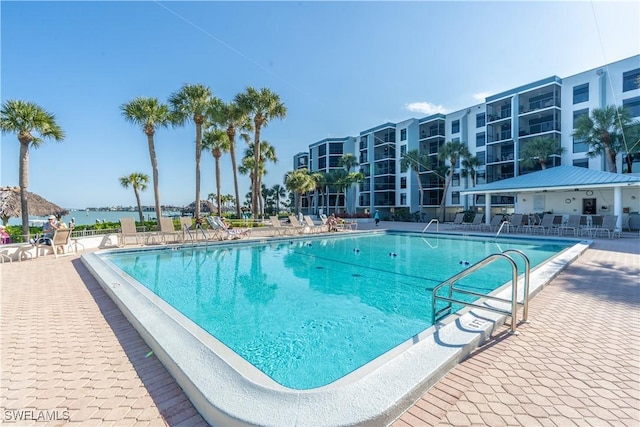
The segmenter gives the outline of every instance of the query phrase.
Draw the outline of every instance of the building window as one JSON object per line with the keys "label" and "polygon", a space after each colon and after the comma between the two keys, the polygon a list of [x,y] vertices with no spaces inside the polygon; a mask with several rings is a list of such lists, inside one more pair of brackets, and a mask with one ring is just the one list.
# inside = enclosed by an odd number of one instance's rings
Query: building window
{"label": "building window", "polygon": [[476,133],[476,147],[480,147],[485,145],[486,141],[486,132]]}
{"label": "building window", "polygon": [[640,68],[634,70],[623,73],[623,92],[625,92],[636,89],[640,88]]}
{"label": "building window", "polygon": [[628,111],[631,117],[640,117],[640,97],[633,97],[635,98],[631,98],[623,100],[623,108]]}
{"label": "building window", "polygon": [[323,156],[326,155],[326,149],[327,149],[326,145],[320,145],[318,148],[318,154],[319,156]]}
{"label": "building window", "polygon": [[405,141],[407,138],[407,129],[401,129],[400,134],[400,139],[401,141]]}
{"label": "building window", "polygon": [[623,153],[623,168],[623,173],[640,173],[640,152],[636,152],[638,153],[633,153],[629,154]]}
{"label": "building window", "polygon": [[475,157],[479,160],[480,166],[482,166],[486,164],[485,155],[485,151],[477,151]]}
{"label": "building window", "polygon": [[573,162],[573,166],[578,167],[587,168],[588,170],[589,164],[588,159],[574,159]]}
{"label": "building window", "polygon": [[318,169],[320,170],[324,170],[326,167],[326,157],[320,157],[318,160]]}
{"label": "building window", "polygon": [[451,131],[453,134],[461,132],[460,131],[460,121],[458,120],[454,120],[451,124]]}
{"label": "building window", "polygon": [[407,146],[408,145],[404,144],[400,146],[400,153],[401,157],[405,155],[407,152]]}
{"label": "building window", "polygon": [[407,194],[405,193],[400,193],[400,205],[402,206],[406,206],[407,202]]}
{"label": "building window", "polygon": [[400,188],[403,189],[407,188],[407,178],[405,177],[401,177],[400,180]]}
{"label": "building window", "polygon": [[[573,136],[573,153],[581,153],[589,151],[589,146],[584,139],[579,139]],[[576,129],[576,121],[581,117],[589,114],[589,109],[580,109],[582,110],[577,110],[573,112],[573,128]]]}
{"label": "building window", "polygon": [[452,194],[451,198],[452,204],[460,204],[460,192],[454,191]]}
{"label": "building window", "polygon": [[478,113],[480,114],[476,114],[476,126],[477,128],[485,126],[486,122],[486,114],[484,113]]}
{"label": "building window", "polygon": [[486,172],[484,171],[478,171],[476,174],[476,185],[486,184]]}
{"label": "building window", "polygon": [[460,186],[460,174],[458,173],[454,173],[452,177],[452,185],[453,187],[457,187]]}
{"label": "building window", "polygon": [[582,85],[576,86],[574,86],[573,91],[573,104],[575,104],[588,101],[589,99],[589,84],[587,83]]}

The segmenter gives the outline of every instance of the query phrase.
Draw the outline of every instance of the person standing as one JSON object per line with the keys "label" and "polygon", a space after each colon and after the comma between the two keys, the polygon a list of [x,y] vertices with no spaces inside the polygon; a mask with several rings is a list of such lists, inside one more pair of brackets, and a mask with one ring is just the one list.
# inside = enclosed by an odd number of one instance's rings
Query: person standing
{"label": "person standing", "polygon": [[379,210],[376,210],[374,214],[375,225],[378,226],[380,221],[380,215]]}

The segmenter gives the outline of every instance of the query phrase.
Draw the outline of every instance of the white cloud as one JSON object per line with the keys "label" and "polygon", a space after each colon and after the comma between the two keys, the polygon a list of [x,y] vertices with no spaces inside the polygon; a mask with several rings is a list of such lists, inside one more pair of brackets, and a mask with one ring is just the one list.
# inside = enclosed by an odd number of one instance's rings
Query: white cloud
{"label": "white cloud", "polygon": [[449,110],[443,106],[439,105],[435,105],[428,102],[414,102],[405,105],[405,109],[411,112],[417,112],[422,113],[428,115],[439,113],[445,114]]}
{"label": "white cloud", "polygon": [[483,103],[487,97],[492,95],[492,93],[488,92],[479,92],[481,93],[476,93],[472,95],[473,99],[477,101],[478,102]]}

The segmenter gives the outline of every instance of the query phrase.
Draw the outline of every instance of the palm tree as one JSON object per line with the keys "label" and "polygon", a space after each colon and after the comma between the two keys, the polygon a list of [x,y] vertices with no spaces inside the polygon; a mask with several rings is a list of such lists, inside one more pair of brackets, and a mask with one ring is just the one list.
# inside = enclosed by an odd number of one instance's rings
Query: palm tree
{"label": "palm tree", "polygon": [[351,172],[351,169],[358,166],[359,164],[357,158],[354,154],[350,153],[347,153],[342,155],[340,159],[338,161],[338,166],[344,167],[345,168],[347,172]]}
{"label": "palm tree", "polygon": [[214,127],[204,132],[203,141],[202,143],[203,149],[209,150],[212,154],[214,158],[215,165],[216,187],[218,214],[220,217],[222,204],[221,185],[220,160],[223,153],[229,151],[230,145],[226,131]]}
{"label": "palm tree", "polygon": [[[477,169],[484,164],[476,155],[471,155],[469,152],[468,155],[464,156],[461,162],[462,169],[461,174],[464,177],[471,177],[471,182],[473,188],[476,184],[477,173]],[[473,206],[475,211],[475,195],[472,195],[473,199]]]}
{"label": "palm tree", "polygon": [[632,122],[631,117],[628,111],[622,107],[608,106],[601,109],[593,109],[590,115],[583,115],[576,120],[575,127],[573,134],[573,138],[584,140],[590,147],[590,151],[585,155],[592,158],[601,155],[605,156],[608,172],[617,173],[616,159],[618,152],[625,150],[630,153],[633,148],[629,149],[626,142],[626,136],[632,134],[634,129],[638,126],[638,122]]}
{"label": "palm tree", "polygon": [[519,156],[522,165],[528,167],[533,167],[539,164],[542,170],[546,169],[548,160],[553,155],[560,155],[566,150],[560,146],[560,142],[554,138],[546,136],[548,137],[537,137],[525,142]]}
{"label": "palm tree", "polygon": [[147,137],[148,147],[152,169],[156,216],[158,219],[161,215],[161,207],[159,191],[159,181],[157,160],[154,143],[154,135],[157,127],[168,127],[171,123],[171,116],[167,105],[159,102],[156,98],[142,97],[138,97],[128,103],[121,105],[120,108],[125,120],[135,125],[140,126]]}
{"label": "palm tree", "polygon": [[279,96],[267,88],[263,88],[259,90],[252,87],[247,87],[244,93],[237,94],[234,101],[245,114],[252,116],[254,125],[254,155],[255,159],[252,188],[252,202],[254,217],[258,216],[258,200],[260,200],[260,193],[261,175],[259,171],[261,155],[261,128],[269,123],[270,119],[283,118],[286,116],[287,109],[280,100]]}
{"label": "palm tree", "polygon": [[[248,141],[247,140],[248,147],[245,151],[245,157],[242,159],[241,164],[238,169],[241,174],[249,174],[251,182],[255,182],[255,165],[254,144]],[[276,163],[279,161],[276,155],[275,148],[266,141],[262,141],[262,152],[259,161],[258,173],[259,173],[258,182],[267,173],[265,167],[267,161],[271,161],[272,163]],[[258,200],[258,215],[262,215],[264,213],[263,209],[261,189],[260,191],[260,197]],[[252,198],[254,192],[252,190]]]}
{"label": "palm tree", "polygon": [[[119,178],[120,184],[125,188],[129,188],[130,184],[132,186],[136,199],[139,215],[140,224],[144,224],[144,217],[139,192],[147,190],[147,185],[149,178],[146,174],[138,172],[134,172],[127,176],[123,176]],[[158,222],[160,217],[158,216]]]}
{"label": "palm tree", "polygon": [[196,171],[195,210],[194,215],[197,220],[200,216],[200,169],[202,146],[202,126],[208,113],[218,99],[212,97],[212,93],[208,86],[200,84],[184,84],[180,90],[172,94],[169,98],[169,103],[171,106],[175,124],[182,126],[191,118],[196,125],[196,142],[195,153]]}
{"label": "palm tree", "polygon": [[327,187],[330,182],[330,177],[328,173],[324,172],[316,172],[311,175],[315,182],[315,190],[319,192],[319,198],[322,204],[318,207],[324,208],[328,202],[325,198]]}
{"label": "palm tree", "polygon": [[280,213],[280,203],[282,198],[286,197],[286,189],[282,186],[278,184],[276,184],[271,188],[276,201],[276,207],[277,211],[276,215]]}
{"label": "palm tree", "polygon": [[216,104],[212,111],[212,118],[214,122],[225,128],[228,136],[229,144],[229,151],[233,170],[236,212],[237,218],[241,217],[238,180],[238,169],[235,148],[236,148],[235,139],[237,130],[245,131],[249,131],[253,130],[251,121],[248,115],[242,110],[238,106],[235,102],[227,103],[221,102]]}
{"label": "palm tree", "polygon": [[468,157],[470,154],[465,143],[458,141],[448,141],[440,147],[438,154],[438,159],[444,161],[448,160],[450,164],[449,173],[447,174],[443,190],[443,193],[439,209],[439,221],[443,222],[445,218],[446,197],[448,189],[451,183],[456,163],[461,158]]}
{"label": "palm tree", "polygon": [[54,116],[35,103],[18,100],[7,100],[2,106],[0,113],[0,129],[2,133],[16,133],[20,144],[19,178],[22,224],[23,235],[28,239],[29,231],[29,213],[27,199],[29,147],[39,148],[45,140],[50,138],[61,142],[64,138],[64,132],[57,123]]}
{"label": "palm tree", "polygon": [[303,168],[304,169],[298,169],[290,172],[285,175],[285,187],[292,192],[298,195],[298,199],[296,209],[298,215],[301,211],[302,198],[305,193],[313,190],[315,187],[315,183],[310,174],[309,176],[308,170]]}
{"label": "palm tree", "polygon": [[[347,198],[346,190],[354,184],[364,181],[364,174],[358,172],[354,173],[351,172],[351,169],[359,165],[357,158],[353,153],[347,153],[342,155],[338,162],[338,166],[344,167],[347,172],[347,175],[344,180],[344,184],[347,185],[343,188],[344,194],[345,192],[344,203],[345,211],[349,214],[348,210],[346,196]],[[341,181],[340,185],[341,187],[343,183]]]}
{"label": "palm tree", "polygon": [[427,169],[425,165],[427,165],[429,161],[428,157],[416,149],[414,149],[409,151],[402,156],[401,163],[401,168],[402,172],[406,172],[410,167],[415,174],[417,180],[419,191],[419,210],[422,211],[424,193],[421,179],[420,174],[423,168]]}

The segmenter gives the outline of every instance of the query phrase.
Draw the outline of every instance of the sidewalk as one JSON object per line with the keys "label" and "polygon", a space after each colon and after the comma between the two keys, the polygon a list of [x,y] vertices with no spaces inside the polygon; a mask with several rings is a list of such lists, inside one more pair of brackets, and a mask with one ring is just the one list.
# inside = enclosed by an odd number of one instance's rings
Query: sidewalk
{"label": "sidewalk", "polygon": [[[529,315],[531,322],[518,328],[520,335],[510,336],[505,327],[470,358],[456,367],[395,422],[394,426],[453,425],[599,426],[600,425],[640,425],[640,241],[638,235],[625,233],[621,239],[600,239],[531,301]],[[49,257],[0,265],[1,349],[2,355],[0,399],[2,423],[9,425],[142,425],[201,426],[206,424],[168,372],[149,351],[148,347],[76,256],[57,259]],[[380,228],[422,229],[424,224],[382,223]],[[375,228],[373,224],[365,224],[361,228]]]}

